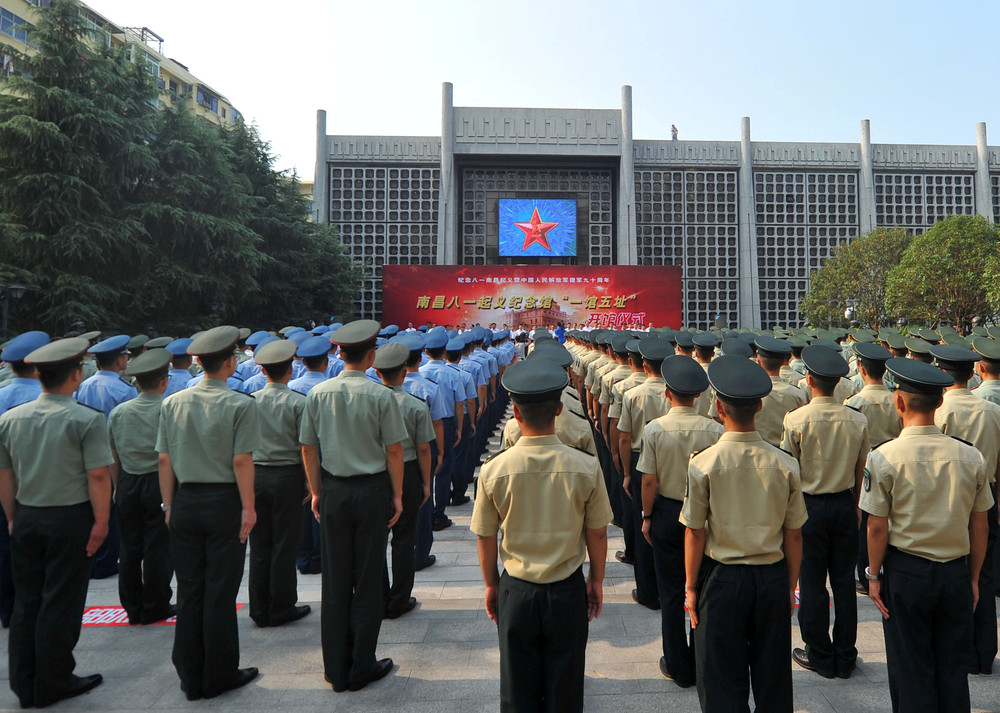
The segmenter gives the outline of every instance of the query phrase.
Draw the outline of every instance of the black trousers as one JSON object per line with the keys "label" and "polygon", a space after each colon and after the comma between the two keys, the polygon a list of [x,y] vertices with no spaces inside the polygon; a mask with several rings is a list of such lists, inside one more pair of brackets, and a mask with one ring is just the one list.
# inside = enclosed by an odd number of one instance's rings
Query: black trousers
{"label": "black trousers", "polygon": [[381,590],[389,523],[392,513],[392,487],[388,473],[337,478],[324,471],[321,498],[322,576],[321,638],[326,679],[336,687],[348,686],[365,678],[376,665],[375,652],[383,614]]}
{"label": "black trousers", "polygon": [[587,592],[582,570],[578,570],[564,580],[549,584],[536,584],[515,578],[505,573],[501,576],[498,597],[498,629],[501,666],[501,713],[563,712],[579,713],[583,708],[585,650],[588,636]]}
{"label": "black trousers", "polygon": [[436,500],[434,510],[434,519],[439,519],[445,517],[445,509],[448,503],[449,497],[459,497],[465,495],[472,478],[473,472],[471,464],[475,449],[474,438],[472,434],[472,414],[467,414],[463,421],[462,439],[458,447],[453,449],[451,481],[451,493],[442,500]]}
{"label": "black trousers", "polygon": [[9,628],[13,609],[15,594],[11,562],[12,557],[11,550],[11,541],[8,521],[4,512],[0,506],[0,624],[5,628]]}
{"label": "black trousers", "polygon": [[93,561],[86,554],[86,546],[94,521],[91,504],[87,502],[71,506],[41,507],[18,506],[12,534],[12,552],[13,574],[16,592],[9,637],[10,686],[23,707],[49,705],[71,684],[76,663],[72,653],[80,635],[82,619]]}
{"label": "black trousers", "polygon": [[630,489],[632,496],[630,504],[633,530],[633,541],[634,573],[639,599],[645,602],[653,602],[658,601],[657,580],[654,565],[652,548],[646,540],[642,533],[642,520],[641,473],[637,468],[639,453],[632,451],[630,465],[631,474]]}
{"label": "black trousers", "polygon": [[865,569],[869,566],[867,532],[867,526],[869,514],[862,510],[862,517],[860,527],[859,525],[857,552],[857,578],[866,592],[868,589],[868,581],[865,574]]}
{"label": "black trousers", "polygon": [[321,560],[320,529],[311,508],[311,501],[305,503],[301,509],[301,532],[299,552],[296,561],[296,566],[302,574],[319,574],[321,570]]}
{"label": "black trousers", "polygon": [[994,504],[988,512],[989,530],[987,542],[987,550],[981,570],[978,585],[980,597],[973,616],[973,635],[972,666],[985,673],[992,671],[993,662],[998,652],[996,599],[994,595],[996,584],[996,573],[994,569],[994,558],[998,530],[997,519],[996,484],[993,485]]}
{"label": "black trousers", "polygon": [[120,599],[131,624],[146,624],[162,620],[168,616],[172,591],[170,584],[173,573],[169,534],[160,505],[162,501],[157,473],[135,475],[122,471],[119,477],[116,497],[118,506],[121,549],[118,587]]}
{"label": "black trousers", "polygon": [[293,613],[298,597],[297,591],[296,560],[302,534],[301,517],[302,502],[305,492],[305,473],[302,465],[268,466],[254,464],[254,486],[257,521],[249,537],[250,552],[249,573],[249,616],[260,626],[278,625],[289,620]]}
{"label": "black trousers", "polygon": [[413,588],[415,572],[415,558],[414,551],[418,514],[423,496],[423,482],[417,459],[404,463],[404,477],[402,499],[403,513],[391,529],[392,536],[390,545],[391,555],[392,583],[390,588],[388,566],[383,569],[383,600],[386,612],[398,612],[408,601]]}
{"label": "black trousers", "polygon": [[242,506],[236,484],[187,483],[180,485],[174,498],[170,521],[171,548],[177,580],[177,618],[172,658],[184,691],[189,694],[213,695],[227,686],[238,673],[240,653],[236,609],[236,598],[244,569],[246,545],[239,540]]}
{"label": "black trousers", "polygon": [[[435,441],[431,441],[431,492],[427,502],[418,507],[414,551],[415,563],[424,562],[429,556],[434,541],[433,522],[434,503],[439,482],[443,483],[443,487],[446,491],[450,486],[450,467],[450,462],[444,464],[438,476],[433,475],[436,470],[440,455]],[[444,428],[444,441],[449,444],[448,459],[450,461],[450,452],[454,437],[454,418],[443,420],[444,424],[450,421],[451,442],[448,438],[449,428]]]}
{"label": "black trousers", "polygon": [[972,646],[972,595],[970,578],[965,557],[946,563],[938,563],[901,552],[890,547],[883,562],[884,574],[881,596],[891,616],[883,622],[890,693],[893,712],[914,713],[946,713],[971,709],[968,684],[968,654]]}
{"label": "black trousers", "polygon": [[[798,621],[810,663],[823,671],[849,673],[855,667],[857,656],[857,596],[854,584],[854,573],[858,535],[857,512],[852,492],[843,492],[825,495],[804,495],[808,518],[802,528],[803,552],[799,578],[800,602]],[[830,634],[830,595],[826,587],[828,574],[832,591],[835,617],[832,640]]]}
{"label": "black trousers", "polygon": [[685,597],[685,567],[684,550],[685,526],[678,521],[682,506],[681,501],[666,498],[656,494],[651,522],[651,532],[654,567],[661,612],[662,648],[668,670],[678,685],[684,686],[692,684],[695,680],[693,651],[686,632]]}
{"label": "black trousers", "polygon": [[112,502],[110,508],[108,535],[104,542],[93,557],[92,579],[102,579],[113,576],[119,572],[120,541],[119,537],[118,510],[116,503]]}
{"label": "black trousers", "polygon": [[[787,570],[783,561],[772,565],[732,565],[716,564],[699,589],[697,601],[699,624],[694,633],[698,692],[702,710],[706,713],[747,711],[751,686],[758,713],[792,713],[791,646],[791,604]],[[706,558],[701,568],[709,566],[712,562]]]}
{"label": "black trousers", "polygon": [[[461,469],[465,451],[465,432],[458,448],[453,446],[456,433],[456,424],[455,417],[442,419],[443,437],[445,446],[444,451],[442,468],[432,482],[433,490],[432,497],[429,503],[432,509],[432,519],[440,519],[445,517],[445,509],[448,504],[452,490],[456,483],[456,473]],[[428,544],[422,558],[426,558],[430,551],[430,544]],[[463,426],[467,420],[463,418]]]}

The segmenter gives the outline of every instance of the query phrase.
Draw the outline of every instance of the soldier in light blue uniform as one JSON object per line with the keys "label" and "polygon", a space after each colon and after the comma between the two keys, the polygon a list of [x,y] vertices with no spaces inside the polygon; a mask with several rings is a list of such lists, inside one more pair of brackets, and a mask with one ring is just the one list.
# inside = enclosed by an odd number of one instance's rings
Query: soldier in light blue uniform
{"label": "soldier in light blue uniform", "polygon": [[168,374],[168,381],[167,388],[164,394],[164,398],[184,389],[192,378],[189,371],[193,358],[187,353],[187,349],[192,341],[189,337],[174,340],[166,345],[165,349],[172,355],[171,368]]}
{"label": "soldier in light blue uniform", "polygon": [[[466,411],[464,421],[461,425],[462,431],[462,439],[456,450],[453,462],[451,494],[451,500],[454,501],[456,495],[464,495],[472,476],[472,462],[478,425],[478,418],[486,398],[487,384],[478,363],[470,359],[468,355],[471,350],[471,341],[463,334],[448,341],[446,353],[449,367],[458,372],[466,392]],[[440,528],[435,519],[435,531]],[[435,517],[438,513],[436,504]],[[447,524],[452,522],[446,519]]]}
{"label": "soldier in light blue uniform", "polygon": [[[292,333],[286,334],[286,339],[294,343],[298,347],[314,337],[311,333],[306,331],[301,328],[294,328],[301,331],[296,331]],[[294,380],[302,377],[306,373],[307,368],[300,357],[296,355],[292,365],[292,379]]]}
{"label": "soldier in light blue uniform", "polygon": [[119,374],[126,366],[127,360],[126,347],[131,339],[126,335],[119,335],[102,341],[90,348],[88,352],[95,356],[99,370],[95,375],[83,381],[75,395],[78,402],[103,412],[106,419],[114,407],[137,396],[136,389],[122,380]]}
{"label": "soldier in light blue uniform", "polygon": [[235,376],[245,384],[251,377],[261,373],[261,367],[252,358],[256,351],[256,349],[263,340],[271,338],[271,336],[267,331],[259,330],[249,335],[245,341],[245,345],[250,352],[251,357],[237,365]]}
{"label": "soldier in light blue uniform", "polygon": [[[244,393],[251,394],[263,388],[267,382],[267,375],[260,371],[244,381],[240,390]],[[255,358],[258,351],[265,345],[279,340],[279,337],[268,336],[256,344],[254,351]]]}
{"label": "soldier in light blue uniform", "polygon": [[316,385],[328,379],[327,371],[329,367],[328,354],[333,346],[326,336],[314,336],[302,342],[298,347],[295,353],[296,357],[304,364],[306,371],[303,375],[289,382],[289,388],[305,395]]}

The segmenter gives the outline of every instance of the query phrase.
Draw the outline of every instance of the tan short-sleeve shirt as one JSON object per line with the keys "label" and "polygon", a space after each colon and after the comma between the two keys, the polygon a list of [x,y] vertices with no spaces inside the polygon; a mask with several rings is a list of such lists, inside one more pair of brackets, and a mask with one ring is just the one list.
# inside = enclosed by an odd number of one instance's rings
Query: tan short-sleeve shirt
{"label": "tan short-sleeve shirt", "polygon": [[615,384],[612,388],[612,396],[611,403],[609,407],[609,418],[620,419],[622,407],[622,399],[624,392],[640,384],[645,381],[646,375],[644,371],[633,371],[630,375]]}
{"label": "tan short-sleeve shirt", "polygon": [[624,393],[622,403],[622,413],[618,425],[619,432],[631,434],[632,450],[638,452],[640,448],[641,438],[643,429],[648,422],[666,414],[670,409],[670,404],[665,395],[666,385],[662,377],[648,377],[645,381]]}
{"label": "tan short-sleeve shirt", "polygon": [[[555,434],[560,441],[566,445],[579,449],[596,456],[597,451],[591,428],[585,419],[568,412],[564,409],[555,419]],[[522,436],[521,428],[516,419],[512,417],[505,424],[501,437],[501,449],[507,449],[514,445]]]}
{"label": "tan short-sleeve shirt", "polygon": [[895,407],[893,395],[883,384],[867,385],[858,393],[843,403],[857,409],[867,417],[871,444],[875,446],[898,436],[902,428],[902,421]]}
{"label": "tan short-sleeve shirt", "polygon": [[781,446],[799,461],[803,492],[812,495],[837,493],[854,487],[857,463],[864,461],[870,449],[867,420],[863,414],[839,402],[833,397],[814,397],[810,403],[786,414],[784,421],[784,433]]}
{"label": "tan short-sleeve shirt", "polygon": [[979,398],[967,389],[956,388],[945,391],[942,404],[935,412],[935,423],[945,434],[958,437],[973,444],[983,455],[989,483],[996,482],[996,474],[1000,464],[1000,406]]}
{"label": "tan short-sleeve shirt", "polygon": [[779,377],[771,376],[772,390],[762,401],[762,408],[757,414],[755,422],[758,431],[766,442],[776,446],[781,443],[785,415],[807,403],[806,397],[800,389],[785,382]]}
{"label": "tan short-sleeve shirt", "polygon": [[649,422],[643,432],[641,450],[637,465],[638,472],[653,474],[657,476],[657,492],[661,496],[679,501],[683,499],[686,486],[688,465],[691,455],[715,444],[724,431],[724,427],[717,422],[697,414],[692,407],[674,406],[667,414]]}

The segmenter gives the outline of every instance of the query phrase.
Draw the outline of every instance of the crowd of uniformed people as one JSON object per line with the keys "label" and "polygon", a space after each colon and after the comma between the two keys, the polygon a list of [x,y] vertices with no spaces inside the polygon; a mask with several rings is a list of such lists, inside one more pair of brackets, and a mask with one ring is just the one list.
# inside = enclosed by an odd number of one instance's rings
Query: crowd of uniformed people
{"label": "crowd of uniformed people", "polygon": [[[792,711],[791,661],[826,678],[850,678],[857,664],[857,591],[869,595],[882,613],[893,710],[969,710],[968,675],[991,674],[998,646],[995,595],[996,482],[1000,455],[1000,332],[979,327],[967,338],[954,330],[834,329],[585,331],[535,328],[529,345],[508,330],[395,327],[360,321],[270,332],[221,326],[181,339],[28,332],[5,344],[0,356],[0,504],[10,528],[0,526],[0,622],[10,627],[10,682],[23,707],[41,707],[99,686],[101,675],[76,676],[73,655],[90,578],[117,574],[122,607],[133,626],[177,616],[172,660],[188,699],[210,698],[254,680],[256,668],[241,668],[235,602],[249,542],[249,615],[259,627],[283,625],[311,614],[296,598],[296,572],[322,575],[321,633],[325,677],[335,691],[359,690],[392,671],[393,661],[375,657],[381,621],[414,610],[414,573],[434,564],[433,534],[450,526],[447,508],[475,500],[472,521],[486,588],[486,611],[499,627],[502,710],[581,710],[588,622],[601,613],[608,523],[622,528],[625,545],[614,557],[635,568],[635,603],[661,612],[662,674],[683,688],[696,685],[703,711],[745,710],[751,690],[758,710]],[[501,434],[502,450],[474,474],[510,399],[514,412]],[[797,606],[802,647],[792,646],[790,618]]]}

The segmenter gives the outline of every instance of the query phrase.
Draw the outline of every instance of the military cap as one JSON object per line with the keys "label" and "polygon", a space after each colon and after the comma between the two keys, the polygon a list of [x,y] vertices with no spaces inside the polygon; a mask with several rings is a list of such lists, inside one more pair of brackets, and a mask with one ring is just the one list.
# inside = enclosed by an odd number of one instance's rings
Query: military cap
{"label": "military cap", "polygon": [[375,340],[379,331],[379,323],[373,320],[355,320],[330,333],[329,338],[332,343],[348,347],[359,346]]}
{"label": "military cap", "polygon": [[146,342],[144,346],[148,349],[154,349],[165,348],[165,346],[175,340],[171,337],[166,336],[164,337],[157,337]]}
{"label": "military cap", "polygon": [[294,329],[299,329],[293,325],[289,325],[280,329],[278,332],[279,335],[284,337],[285,336]]}
{"label": "military cap", "polygon": [[484,328],[483,331],[482,339],[485,344],[490,344],[494,339],[494,335],[493,331],[487,328]]}
{"label": "military cap", "polygon": [[938,367],[942,369],[971,369],[976,361],[980,361],[982,357],[974,351],[959,346],[951,345],[932,345],[929,350],[931,355],[935,358]]}
{"label": "military cap", "polygon": [[144,346],[149,340],[148,336],[144,334],[140,334],[132,337],[127,343],[127,349],[131,351],[139,348]]}
{"label": "military cap", "polygon": [[89,348],[87,352],[97,355],[106,355],[121,354],[125,352],[130,339],[127,335],[118,335],[104,340]]}
{"label": "military cap", "polygon": [[237,327],[225,325],[207,330],[192,341],[188,348],[188,353],[197,356],[207,356],[231,352],[238,339],[239,331]]}
{"label": "military cap", "polygon": [[262,340],[270,336],[268,332],[263,330],[261,330],[253,333],[246,338],[245,343],[247,346],[254,347],[258,345]]}
{"label": "military cap", "polygon": [[[269,335],[258,343],[254,350],[254,356],[256,356],[262,348],[268,344],[279,341],[284,341],[278,337]],[[294,341],[289,343],[294,344]]]}
{"label": "military cap", "polygon": [[742,356],[724,355],[712,361],[708,367],[707,376],[718,397],[727,402],[736,404],[749,403],[762,398],[770,393],[772,386],[771,378],[761,366]]}
{"label": "military cap", "polygon": [[694,345],[703,348],[714,348],[718,346],[720,342],[717,336],[711,332],[702,332],[695,335],[692,340]]}
{"label": "military cap", "polygon": [[888,347],[899,350],[906,349],[906,338],[901,334],[893,330],[890,330],[884,333],[880,333],[879,339]]}
{"label": "military cap", "polygon": [[297,346],[299,346],[313,337],[310,332],[304,331],[297,332],[293,334],[286,333],[286,340],[292,342]]}
{"label": "military cap", "polygon": [[758,336],[750,331],[746,331],[740,333],[737,338],[749,344],[753,344]]}
{"label": "military cap", "polygon": [[708,378],[703,367],[691,358],[685,355],[673,355],[666,358],[661,365],[661,373],[669,390],[683,396],[690,396],[700,394],[708,388]]}
{"label": "military cap", "polygon": [[753,356],[753,351],[748,343],[738,338],[727,338],[723,340],[720,348],[723,355],[736,356],[746,358]]}
{"label": "military cap", "polygon": [[447,334],[443,331],[435,331],[433,330],[428,332],[425,338],[425,349],[439,349],[443,347],[446,347],[449,340]]}
{"label": "military cap", "polygon": [[166,349],[160,348],[153,348],[134,358],[126,369],[126,375],[138,377],[142,376],[153,375],[160,371],[165,376],[167,372],[172,356]]}
{"label": "military cap", "polygon": [[50,337],[45,331],[28,331],[14,338],[8,342],[0,354],[0,361],[9,362],[19,362],[24,361],[25,357],[32,352],[50,343]]}
{"label": "military cap", "polygon": [[205,330],[199,330],[201,331],[197,331],[191,335],[189,336],[192,340],[196,339],[205,333]]}
{"label": "military cap", "polygon": [[375,343],[376,348],[383,346],[388,343],[387,339],[383,337],[377,337],[376,340],[376,345]]}
{"label": "military cap", "polygon": [[325,334],[330,331],[330,327],[326,325],[318,325],[311,330],[312,334],[317,336]]}
{"label": "military cap", "polygon": [[886,362],[887,371],[892,375],[895,388],[906,392],[919,394],[940,395],[943,389],[954,384],[954,379],[942,370],[929,364],[908,358],[893,358]]}
{"label": "military cap", "polygon": [[800,349],[808,346],[809,342],[804,338],[800,336],[792,336],[787,339],[787,343],[794,349]]}
{"label": "military cap", "polygon": [[676,344],[676,338],[677,332],[669,327],[659,329],[660,338],[665,339],[672,344]]}
{"label": "military cap", "polygon": [[[290,361],[295,357],[297,348],[293,341],[276,339],[263,345],[256,350],[254,356],[254,361],[258,364],[266,367],[285,363]],[[329,341],[320,337],[320,339],[329,345]]]}
{"label": "military cap", "polygon": [[463,351],[466,345],[465,341],[458,337],[449,339],[449,340],[446,344],[446,350],[450,352],[459,352]]}
{"label": "military cap", "polygon": [[27,354],[24,359],[25,364],[32,365],[41,370],[77,360],[87,351],[90,345],[89,340],[80,337],[74,338],[61,339],[42,346]]}
{"label": "military cap", "polygon": [[515,402],[540,402],[558,398],[561,391],[568,385],[569,381],[566,369],[550,359],[536,358],[516,363],[505,370],[501,378],[502,387],[508,391]]}
{"label": "military cap", "polygon": [[334,322],[329,325],[329,330],[330,332],[335,331],[345,325],[342,324],[344,323],[338,322]]}
{"label": "military cap", "polygon": [[244,327],[239,328],[239,341],[244,341],[250,336],[251,332],[250,328]]}
{"label": "military cap", "polygon": [[801,357],[808,371],[815,376],[826,379],[838,379],[847,375],[850,370],[848,365],[839,352],[820,346],[812,345],[803,349]]}
{"label": "military cap", "polygon": [[627,354],[627,344],[631,339],[631,335],[622,333],[612,336],[611,344],[613,351],[619,354]]}
{"label": "military cap", "polygon": [[308,334],[304,328],[300,327],[293,327],[283,332],[283,336],[288,339],[296,335],[305,333]]}
{"label": "military cap", "polygon": [[777,358],[781,358],[791,354],[792,346],[786,341],[767,336],[758,336],[754,341],[759,353],[764,357]]}
{"label": "military cap", "polygon": [[851,346],[853,351],[863,362],[875,363],[879,362],[883,363],[889,359],[893,358],[892,353],[887,349],[874,343],[862,342],[858,342]]}
{"label": "military cap", "polygon": [[423,333],[429,332],[428,331],[428,327],[425,325],[421,325],[417,327],[417,331]]}
{"label": "military cap", "polygon": [[407,347],[410,352],[421,352],[425,347],[426,341],[423,335],[415,332],[410,332],[399,335],[398,336],[399,341]]}
{"label": "military cap", "polygon": [[102,333],[97,330],[92,331],[80,335],[80,337],[89,341],[92,342],[95,340],[99,339]]}
{"label": "military cap", "polygon": [[839,344],[834,341],[827,339],[818,338],[811,341],[811,346],[821,347],[840,352],[841,348]]}
{"label": "military cap", "polygon": [[190,338],[180,338],[172,341],[164,347],[164,348],[174,356],[184,356],[188,354],[187,350],[192,341]]}
{"label": "military cap", "polygon": [[[554,337],[549,333],[547,329],[539,328],[534,331],[532,338],[534,342],[543,339],[549,339]],[[612,333],[608,333],[608,342],[610,342],[611,334]]]}
{"label": "military cap", "polygon": [[674,348],[668,340],[658,337],[648,337],[640,340],[639,347],[640,354],[644,360],[651,361],[661,361],[674,354]]}
{"label": "military cap", "polygon": [[309,358],[322,356],[328,354],[333,346],[327,337],[319,335],[311,337],[299,344],[297,350],[293,351],[294,355],[300,358]]}
{"label": "military cap", "polygon": [[542,344],[538,346],[528,355],[527,359],[537,358],[548,359],[558,364],[563,368],[570,366],[573,361],[572,356],[567,349],[557,342],[548,340]]}
{"label": "military cap", "polygon": [[977,336],[972,339],[972,345],[975,351],[988,361],[1000,361],[1000,342],[981,336]]}
{"label": "military cap", "polygon": [[409,357],[410,351],[405,344],[398,342],[392,342],[378,348],[376,352],[373,367],[379,370],[392,370],[403,366]]}
{"label": "military cap", "polygon": [[940,342],[940,335],[928,328],[919,327],[911,330],[910,333],[927,341],[933,344]]}
{"label": "military cap", "polygon": [[392,324],[386,326],[384,330],[386,332],[386,336],[389,337],[394,336],[399,333],[400,329],[398,325]]}
{"label": "military cap", "polygon": [[972,334],[975,336],[980,336],[984,337],[989,336],[989,332],[987,328],[983,326],[977,325],[972,327]]}
{"label": "military cap", "polygon": [[686,331],[680,331],[675,333],[675,342],[677,346],[687,349],[693,348],[694,344],[694,335]]}
{"label": "military cap", "polygon": [[967,349],[971,349],[971,342],[967,339],[956,332],[952,333],[948,333],[943,336],[943,340],[945,344],[962,347]]}
{"label": "military cap", "polygon": [[876,335],[869,330],[863,330],[859,329],[852,333],[852,337],[855,342],[862,343],[872,343],[876,341]]}
{"label": "military cap", "polygon": [[628,340],[626,344],[626,351],[631,355],[640,355],[641,357],[641,352],[639,350],[639,346],[641,339],[637,338],[633,338]]}
{"label": "military cap", "polygon": [[462,338],[462,335],[456,330],[453,329],[446,332],[449,339]]}
{"label": "military cap", "polygon": [[931,344],[922,338],[909,338],[905,340],[905,347],[911,352],[918,354],[929,354],[930,350]]}

